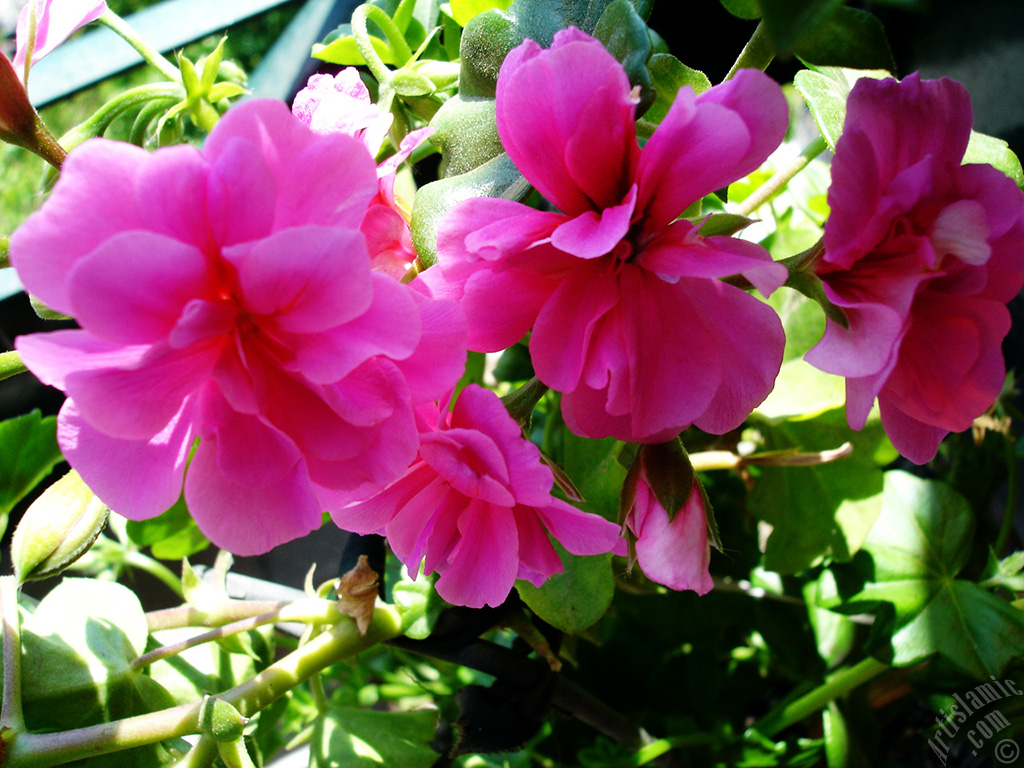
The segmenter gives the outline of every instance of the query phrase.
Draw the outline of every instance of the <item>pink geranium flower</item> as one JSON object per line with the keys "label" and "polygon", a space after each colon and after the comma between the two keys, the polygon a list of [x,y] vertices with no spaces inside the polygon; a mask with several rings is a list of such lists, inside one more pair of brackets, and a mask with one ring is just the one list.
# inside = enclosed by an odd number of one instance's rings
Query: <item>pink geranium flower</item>
{"label": "pink geranium flower", "polygon": [[549,531],[571,554],[586,555],[623,550],[616,524],[580,510],[552,496],[553,474],[541,461],[538,448],[523,437],[520,428],[493,392],[471,384],[462,391],[451,414],[432,405],[420,408],[420,453],[403,477],[370,500],[331,512],[338,526],[359,533],[385,533],[394,553],[415,574],[422,560],[426,574],[441,574],[435,585],[439,595],[453,604],[478,607],[503,603],[518,577],[539,586],[550,576],[563,570],[558,555],[548,538]]}
{"label": "pink geranium flower", "polygon": [[182,493],[199,526],[215,544],[241,554],[256,554],[319,527],[322,511],[381,487],[401,474],[416,454],[418,440],[413,408],[449,390],[464,364],[464,329],[457,306],[428,298],[372,270],[358,225],[378,188],[373,160],[362,144],[344,135],[315,136],[278,101],[250,101],[227,112],[200,150],[185,145],[151,152],[102,138],[84,143],[70,155],[51,198],[12,236],[11,257],[27,289],[52,308],[76,317],[82,329],[19,337],[16,344],[28,366],[45,382],[62,388],[69,397],[58,419],[58,439],[67,459],[105,503],[132,520],[153,517],[172,505]]}
{"label": "pink geranium flower", "polygon": [[837,145],[828,200],[832,211],[824,235],[825,254],[815,267],[829,299],[847,313],[849,331],[829,320],[823,339],[805,358],[818,368],[847,378],[847,414],[851,427],[861,429],[877,397],[883,425],[899,452],[917,464],[931,460],[945,434],[965,429],[994,402],[1006,378],[1000,342],[1011,326],[1006,304],[1024,285],[1024,196],[1012,181],[989,165],[960,165],[969,139],[972,117],[968,93],[952,80],[922,81],[916,73],[902,81],[861,79],[851,92],[844,132]]}
{"label": "pink geranium flower", "polygon": [[625,524],[636,538],[635,551],[637,561],[647,578],[676,590],[691,590],[703,595],[713,589],[713,582],[709,572],[710,556],[706,513],[699,481],[695,477],[693,489],[685,503],[670,522],[666,509],[658,501],[642,469],[636,487],[634,502],[625,519]]}
{"label": "pink geranium flower", "polygon": [[[394,118],[389,112],[383,112],[371,101],[369,92],[354,67],[347,67],[335,76],[316,74],[310,77],[305,88],[298,92],[293,102],[293,113],[319,134],[340,133],[360,139],[374,156],[379,153]],[[369,207],[361,225],[361,230],[366,238],[375,268],[397,278],[402,278],[417,256],[411,240],[407,211],[396,200],[394,190],[396,170],[434,130],[428,127],[410,132],[402,141],[397,151],[378,166],[379,193]]]}
{"label": "pink geranium flower", "polygon": [[766,304],[717,278],[742,273],[761,291],[769,293],[786,280],[786,270],[757,245],[730,237],[702,237],[696,224],[676,218],[692,203],[755,170],[783,138],[789,114],[779,87],[761,72],[748,70],[698,96],[685,86],[660,126],[641,151],[635,133],[636,96],[621,65],[595,40],[574,28],[558,32],[549,51],[529,39],[506,56],[497,83],[497,125],[504,147],[520,171],[560,212],[539,211],[505,199],[475,198],[457,205],[440,224],[437,267],[422,275],[435,294],[457,298],[469,317],[470,349],[493,352],[512,345],[531,329],[530,350],[538,379],[561,393],[564,420],[576,434],[646,442],[666,441],[692,423],[717,434],[738,426],[771,390],[782,359],[784,337],[780,321]]}
{"label": "pink geranium flower", "polygon": [[[107,10],[106,0],[28,0],[20,12],[16,29],[16,50],[13,63],[20,76],[24,77],[27,69],[51,52],[77,30],[102,16]],[[29,46],[31,45],[31,62],[27,63]],[[32,11],[35,15],[34,35],[32,28]]]}

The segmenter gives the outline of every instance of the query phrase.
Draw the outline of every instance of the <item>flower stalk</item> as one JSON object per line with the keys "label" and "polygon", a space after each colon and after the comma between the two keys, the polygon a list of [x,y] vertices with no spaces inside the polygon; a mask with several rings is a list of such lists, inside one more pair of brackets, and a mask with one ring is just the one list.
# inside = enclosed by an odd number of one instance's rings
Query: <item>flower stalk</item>
{"label": "flower stalk", "polygon": [[156,69],[168,80],[179,83],[182,81],[180,72],[172,63],[149,45],[127,22],[114,12],[109,9],[96,20],[110,29],[127,42],[142,56],[145,61]]}

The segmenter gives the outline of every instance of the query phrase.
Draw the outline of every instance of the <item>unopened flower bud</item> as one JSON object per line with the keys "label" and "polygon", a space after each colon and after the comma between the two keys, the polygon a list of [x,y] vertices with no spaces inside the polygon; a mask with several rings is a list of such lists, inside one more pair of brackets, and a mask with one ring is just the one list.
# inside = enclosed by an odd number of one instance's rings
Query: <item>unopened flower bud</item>
{"label": "unopened flower bud", "polygon": [[46,128],[31,104],[25,87],[18,77],[10,60],[4,55],[0,53],[0,140],[22,147],[38,155],[59,169],[66,153]]}
{"label": "unopened flower bud", "polygon": [[45,578],[58,574],[84,554],[91,546],[106,525],[109,509],[84,483],[76,471],[72,470],[52,485],[29,507],[14,533],[11,545],[11,554],[14,571],[19,582]]}
{"label": "unopened flower bud", "polygon": [[199,725],[202,733],[219,742],[232,742],[241,738],[245,727],[248,722],[233,705],[226,701],[212,697],[206,697],[203,701],[199,716]]}

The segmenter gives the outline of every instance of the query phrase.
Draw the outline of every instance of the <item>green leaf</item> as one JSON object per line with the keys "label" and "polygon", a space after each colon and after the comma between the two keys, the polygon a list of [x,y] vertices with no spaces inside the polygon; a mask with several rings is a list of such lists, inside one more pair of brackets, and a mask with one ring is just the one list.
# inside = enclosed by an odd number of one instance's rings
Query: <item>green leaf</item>
{"label": "green leaf", "polygon": [[888,443],[879,422],[871,422],[859,433],[849,429],[843,409],[837,407],[813,419],[787,421],[761,427],[768,451],[794,449],[813,451],[834,449],[849,441],[854,449],[851,456],[830,463],[806,467],[765,466],[749,498],[748,505],[752,513],[773,527],[765,548],[765,568],[781,573],[794,573],[807,569],[827,557],[840,561],[849,560],[861,546],[880,511],[882,503],[883,475],[876,462],[876,452]]}
{"label": "green leaf", "polygon": [[495,9],[507,11],[513,0],[450,0],[451,15],[461,27],[465,27],[472,18],[488,10]]}
{"label": "green leaf", "polygon": [[745,20],[753,20],[761,18],[761,9],[758,0],[720,0],[723,7],[732,15]]}
{"label": "green leaf", "polygon": [[86,579],[66,578],[43,599],[33,613],[25,617],[23,624],[23,696],[26,719],[31,729],[59,730],[79,727],[142,713],[147,709],[137,684],[138,674],[130,669],[129,662],[144,651],[148,631],[145,615],[137,597],[125,587],[115,583]]}
{"label": "green leaf", "polygon": [[391,591],[393,603],[401,618],[401,633],[415,639],[423,639],[429,636],[440,613],[448,605],[437,594],[433,587],[433,578],[423,575],[422,570],[414,581],[409,575],[407,570],[403,565],[400,578]]}
{"label": "green leaf", "polygon": [[891,604],[894,610],[890,642],[894,666],[912,665],[936,653],[977,679],[999,674],[1011,660],[1024,654],[1024,613],[973,583],[956,577],[969,558],[974,525],[973,516],[967,502],[948,485],[898,471],[886,472],[882,510],[863,547],[870,556],[869,579],[858,592],[845,598],[843,609],[856,610],[883,602]]}
{"label": "green leaf", "polygon": [[209,546],[209,541],[199,529],[189,513],[184,498],[180,497],[174,506],[155,518],[142,521],[127,521],[126,530],[130,540],[139,546],[150,546],[154,557],[167,560],[181,560],[205,549]]}
{"label": "green leaf", "polygon": [[803,62],[827,66],[838,66],[862,69],[878,69],[895,70],[895,63],[885,35],[884,27],[876,17],[859,9],[839,7],[821,28],[801,41],[795,49],[796,54]]}
{"label": "green leaf", "polygon": [[343,707],[332,707],[317,720],[311,744],[310,768],[430,768],[438,759],[438,755],[429,745],[434,738],[438,714],[432,710],[419,710],[407,712],[383,712]]}
{"label": "green leaf", "polygon": [[822,29],[830,19],[840,8],[845,0],[757,0],[763,15],[764,29],[777,53],[781,55],[791,54],[802,42]]}
{"label": "green leaf", "polygon": [[822,372],[803,360],[803,356],[822,338],[825,326],[825,316],[817,304],[794,290],[778,290],[767,301],[777,312],[782,320],[786,336],[783,362],[772,393],[757,409],[756,413],[770,420],[815,416],[829,410],[840,407],[845,403],[845,383],[843,378]]}
{"label": "green leaf", "polygon": [[857,80],[863,77],[881,79],[892,76],[887,70],[859,70],[834,67],[815,67],[815,70],[801,70],[794,76],[794,84],[807,103],[823,137],[833,151],[843,130],[846,114],[846,104],[849,94]]}
{"label": "green leaf", "polygon": [[56,417],[42,417],[38,410],[0,423],[0,535],[6,529],[9,514],[15,505],[52,471],[63,458],[56,442]]}
{"label": "green leaf", "polygon": [[643,114],[654,101],[655,95],[651,88],[651,80],[647,67],[647,62],[651,55],[651,39],[645,22],[639,15],[630,0],[612,0],[604,10],[593,31],[593,36],[602,42],[615,59],[621,62],[632,86],[640,86],[640,102],[637,108],[637,114]]}
{"label": "green leaf", "polygon": [[[822,579],[807,582],[803,589],[803,593],[819,656],[829,669],[833,669],[843,662],[854,648],[856,640],[856,623],[845,615],[820,607],[821,601],[818,596],[822,590]],[[832,572],[824,571],[830,578]]]}
{"label": "green leaf", "polygon": [[657,126],[666,116],[680,89],[689,85],[697,95],[708,89],[713,85],[703,72],[688,67],[670,54],[659,53],[651,56],[648,62],[651,84],[657,95],[652,105],[643,115],[643,122]]}
{"label": "green leaf", "polygon": [[[322,44],[317,44],[312,47],[312,57],[330,63],[346,66],[365,66],[366,62],[355,43],[355,39],[352,35],[350,25],[346,24],[348,31]],[[376,53],[385,64],[396,65],[396,59],[386,41],[370,34],[369,39]]]}
{"label": "green leaf", "polygon": [[578,556],[568,553],[558,542],[554,543],[564,566],[564,572],[550,577],[539,589],[527,581],[516,581],[516,587],[520,596],[530,609],[542,619],[556,628],[571,634],[579,633],[596,623],[609,608],[614,592],[614,577],[611,565],[611,555]]}
{"label": "green leaf", "polygon": [[455,205],[461,201],[483,196],[517,199],[524,197],[531,188],[505,153],[503,153],[471,171],[427,184],[419,190],[415,198],[410,227],[413,241],[421,261],[427,266],[432,266],[436,261],[437,230],[441,219]]}
{"label": "green leaf", "polygon": [[963,164],[974,163],[986,163],[992,165],[1014,181],[1020,187],[1024,190],[1024,174],[1020,161],[1012,151],[1007,143],[1001,139],[971,130],[970,139],[963,160]]}

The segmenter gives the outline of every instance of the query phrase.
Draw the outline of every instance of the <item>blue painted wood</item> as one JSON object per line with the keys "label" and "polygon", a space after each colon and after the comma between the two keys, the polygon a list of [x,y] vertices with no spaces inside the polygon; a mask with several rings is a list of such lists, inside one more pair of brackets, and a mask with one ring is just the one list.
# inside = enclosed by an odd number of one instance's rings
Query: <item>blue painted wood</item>
{"label": "blue painted wood", "polygon": [[290,100],[322,62],[310,58],[312,46],[341,24],[348,22],[354,10],[362,0],[308,0],[263,58],[249,79],[249,88],[253,97],[263,97]]}
{"label": "blue painted wood", "polygon": [[[108,28],[96,28],[61,46],[33,67],[29,83],[30,99],[37,108],[142,62],[141,56]],[[131,15],[125,19],[148,43],[161,52],[167,52],[212,33],[226,29],[235,23],[282,4],[285,0],[166,0]]]}

